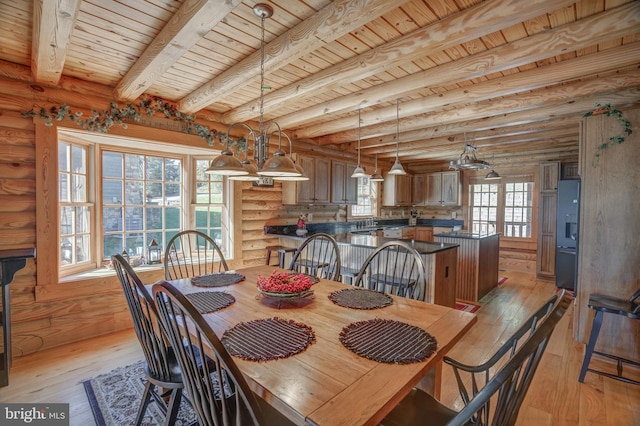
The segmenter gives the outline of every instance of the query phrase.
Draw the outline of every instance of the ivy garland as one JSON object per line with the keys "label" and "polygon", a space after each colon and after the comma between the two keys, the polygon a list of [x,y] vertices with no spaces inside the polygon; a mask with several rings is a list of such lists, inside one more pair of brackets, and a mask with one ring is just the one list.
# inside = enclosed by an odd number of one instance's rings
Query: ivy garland
{"label": "ivy garland", "polygon": [[598,146],[597,145],[594,160],[594,165],[600,155],[608,146],[614,142],[619,144],[623,143],[625,139],[625,135],[628,136],[632,134],[631,123],[625,119],[621,111],[609,104],[603,105],[599,103],[596,103],[596,108],[592,111],[585,113],[584,117],[587,117],[604,114],[608,116],[612,116],[618,120],[623,126],[623,130],[618,135],[610,137],[610,138]]}
{"label": "ivy garland", "polygon": [[[196,115],[188,115],[181,112],[173,105],[166,102],[162,98],[145,96],[136,104],[129,103],[122,107],[114,102],[109,103],[109,108],[102,111],[92,110],[91,116],[83,119],[83,113],[78,111],[74,112],[65,104],[48,108],[34,106],[31,110],[21,113],[25,117],[37,117],[44,120],[46,126],[53,126],[53,120],[61,121],[67,118],[85,130],[103,134],[107,133],[112,126],[116,124],[125,129],[127,128],[127,120],[132,120],[139,122],[143,114],[150,117],[157,113],[161,113],[167,118],[172,118],[183,123],[183,133],[194,134],[204,139],[209,146],[213,146],[216,138],[222,145],[226,144],[226,134],[211,129],[207,126],[195,123]],[[241,149],[245,147],[246,139],[242,138],[237,140],[229,139],[229,145]]]}

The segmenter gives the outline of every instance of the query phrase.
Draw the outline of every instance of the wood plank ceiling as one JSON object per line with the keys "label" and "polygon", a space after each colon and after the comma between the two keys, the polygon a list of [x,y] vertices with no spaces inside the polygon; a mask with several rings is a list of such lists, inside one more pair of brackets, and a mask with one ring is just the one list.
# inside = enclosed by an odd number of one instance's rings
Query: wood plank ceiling
{"label": "wood plank ceiling", "polygon": [[[278,0],[264,1],[274,7],[274,16],[265,21],[265,71],[264,120],[276,120],[304,150],[331,144],[355,155],[359,107],[361,111],[361,144],[363,157],[378,154],[383,163],[395,159],[397,130],[400,160],[410,167],[458,158],[465,139],[477,147],[480,158],[493,156],[497,164],[519,158],[576,157],[580,118],[598,103],[609,103],[622,109],[640,102],[640,2],[631,0]],[[55,86],[68,77],[112,87],[114,99],[124,103],[148,93],[175,102],[181,111],[207,116],[223,123],[259,120],[261,20],[252,13],[256,1],[224,0],[0,0],[0,61],[30,66],[33,82],[45,86]]]}

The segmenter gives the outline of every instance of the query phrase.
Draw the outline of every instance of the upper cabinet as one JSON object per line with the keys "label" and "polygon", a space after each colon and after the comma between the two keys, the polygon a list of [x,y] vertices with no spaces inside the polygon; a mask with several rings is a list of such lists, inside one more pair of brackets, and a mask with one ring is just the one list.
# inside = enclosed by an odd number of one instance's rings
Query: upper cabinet
{"label": "upper cabinet", "polygon": [[282,195],[283,204],[287,205],[304,204],[330,204],[331,162],[329,159],[308,157],[303,155],[296,155],[296,163],[300,165],[309,177],[309,181],[283,181],[282,186],[283,190]]}
{"label": "upper cabinet", "polygon": [[557,192],[557,184],[559,177],[560,163],[556,161],[552,161],[548,162],[540,163],[540,192]]}
{"label": "upper cabinet", "polygon": [[356,165],[338,161],[332,161],[331,196],[331,203],[338,204],[357,204],[357,191],[358,179],[350,177],[355,169]]}
{"label": "upper cabinet", "polygon": [[413,204],[416,205],[442,206],[460,205],[460,191],[459,172],[455,171],[448,171],[446,172],[439,172],[415,175],[414,177]]}
{"label": "upper cabinet", "polygon": [[386,174],[383,186],[383,195],[382,206],[393,206],[412,205],[412,175],[392,175]]}

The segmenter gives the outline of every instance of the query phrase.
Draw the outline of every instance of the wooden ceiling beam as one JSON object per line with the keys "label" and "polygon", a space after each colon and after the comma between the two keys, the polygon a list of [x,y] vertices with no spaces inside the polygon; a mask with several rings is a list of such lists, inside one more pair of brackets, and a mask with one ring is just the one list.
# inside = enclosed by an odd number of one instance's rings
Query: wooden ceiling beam
{"label": "wooden ceiling beam", "polygon": [[[640,87],[640,73],[636,70],[602,77],[589,80],[554,86],[525,93],[487,101],[478,102],[467,105],[462,105],[442,111],[416,115],[400,120],[400,128],[403,132],[449,123],[481,119],[486,119],[493,116],[499,116],[561,102],[569,102],[573,99],[588,96],[598,96],[598,94],[635,87]],[[389,122],[365,127],[360,129],[361,139],[391,135],[395,138],[397,123]],[[332,134],[322,138],[320,143],[338,144],[350,142],[357,138],[357,130]],[[401,140],[406,141],[404,132]]]}
{"label": "wooden ceiling beam", "polygon": [[[623,68],[637,63],[640,56],[640,41],[630,44],[560,62],[554,63],[494,79],[480,82],[434,95],[400,103],[400,118],[435,111],[444,107],[447,108],[465,103],[482,101],[510,95],[582,78],[595,76],[606,71]],[[328,127],[334,132],[353,130],[354,125],[353,118],[349,116],[333,120],[329,123],[322,123],[298,129],[294,132],[301,138],[312,138],[327,134]],[[361,124],[362,128],[372,125],[396,120],[396,106],[392,106],[361,113]]]}
{"label": "wooden ceiling beam", "polygon": [[[284,102],[289,102],[298,97],[307,96],[317,90],[325,91],[338,86],[361,80],[376,74],[427,56],[483,36],[575,2],[571,0],[532,0],[524,2],[517,0],[490,0],[466,9],[379,46],[320,71],[312,75],[264,96],[265,109],[271,109]],[[255,100],[224,114],[227,121],[243,121],[257,116],[259,112]],[[377,102],[365,97],[349,107],[370,105]],[[316,118],[328,112],[313,107]],[[295,119],[281,125],[285,127],[294,127]]]}
{"label": "wooden ceiling beam", "polygon": [[77,18],[80,7],[81,0],[60,0],[56,1],[34,0],[32,39],[31,68],[33,78],[38,84],[57,85],[62,75],[71,34]]}
{"label": "wooden ceiling beam", "polygon": [[[399,7],[409,0],[396,0],[392,2],[385,0],[356,1],[352,0],[338,0],[331,3],[324,8],[267,44],[265,48],[264,68],[266,73],[272,72],[356,29],[367,24],[371,21],[388,12]],[[224,96],[242,86],[249,80],[259,75],[260,71],[261,50],[255,52],[225,71],[182,99],[178,104],[178,108],[184,113],[193,113],[219,100]],[[256,114],[246,119],[232,121],[245,121],[259,115]]]}
{"label": "wooden ceiling beam", "polygon": [[143,53],[120,81],[114,90],[115,98],[124,101],[129,101],[137,98],[178,61],[200,40],[208,33],[236,7],[240,4],[242,0],[229,0],[222,2],[214,0],[186,0],[154,39],[147,47]]}
{"label": "wooden ceiling beam", "polygon": [[529,64],[582,49],[593,47],[598,43],[635,33],[640,25],[640,2],[633,2],[604,12],[479,53],[404,77],[325,102],[277,118],[278,123],[284,128],[295,128],[306,122],[323,117],[330,126],[329,116],[334,113],[393,100],[404,95],[429,87],[437,87],[471,79]]}

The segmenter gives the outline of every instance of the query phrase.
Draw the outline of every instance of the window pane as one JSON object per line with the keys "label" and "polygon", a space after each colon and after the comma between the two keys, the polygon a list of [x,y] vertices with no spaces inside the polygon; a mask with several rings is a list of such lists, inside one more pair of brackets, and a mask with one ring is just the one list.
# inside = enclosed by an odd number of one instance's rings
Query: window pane
{"label": "window pane", "polygon": [[70,172],[69,155],[70,148],[70,144],[61,142],[58,145],[58,172]]}
{"label": "window pane", "polygon": [[126,181],[125,200],[125,204],[130,205],[134,204],[137,205],[143,205],[143,182],[139,181]]}
{"label": "window pane", "polygon": [[[149,230],[157,229],[158,230],[162,229],[162,209],[158,208],[154,208],[146,207],[146,229]],[[158,244],[160,242],[157,240]]]}
{"label": "window pane", "polygon": [[64,202],[70,202],[69,183],[70,175],[66,173],[60,173],[58,178],[59,182],[59,201]]}
{"label": "window pane", "polygon": [[109,152],[104,152],[102,158],[102,176],[105,177],[122,178],[122,154]]}
{"label": "window pane", "polygon": [[90,211],[88,207],[84,206],[80,206],[75,209],[76,216],[75,223],[75,230],[77,234],[90,233]]}
{"label": "window pane", "polygon": [[180,222],[180,208],[165,208],[165,228],[170,229],[181,229]]}
{"label": "window pane", "polygon": [[144,229],[143,222],[143,210],[140,206],[136,208],[125,208],[126,220],[126,230],[140,230]]}
{"label": "window pane", "polygon": [[163,163],[162,158],[154,157],[148,157],[146,162],[147,166],[146,177],[147,180],[162,180],[163,176],[163,169],[162,171]]}
{"label": "window pane", "polygon": [[72,202],[86,202],[87,200],[86,176],[82,175],[78,175],[74,174],[72,177],[73,183]]}
{"label": "window pane", "polygon": [[103,224],[105,232],[118,231],[123,231],[123,219],[122,208],[105,207],[103,210]]}
{"label": "window pane", "polygon": [[165,159],[165,181],[181,182],[181,161],[174,159]]}
{"label": "window pane", "polygon": [[114,180],[103,180],[103,204],[122,204],[123,196],[123,182]]}
{"label": "window pane", "polygon": [[128,154],[125,157],[125,177],[131,179],[142,179],[144,175],[144,156]]}

